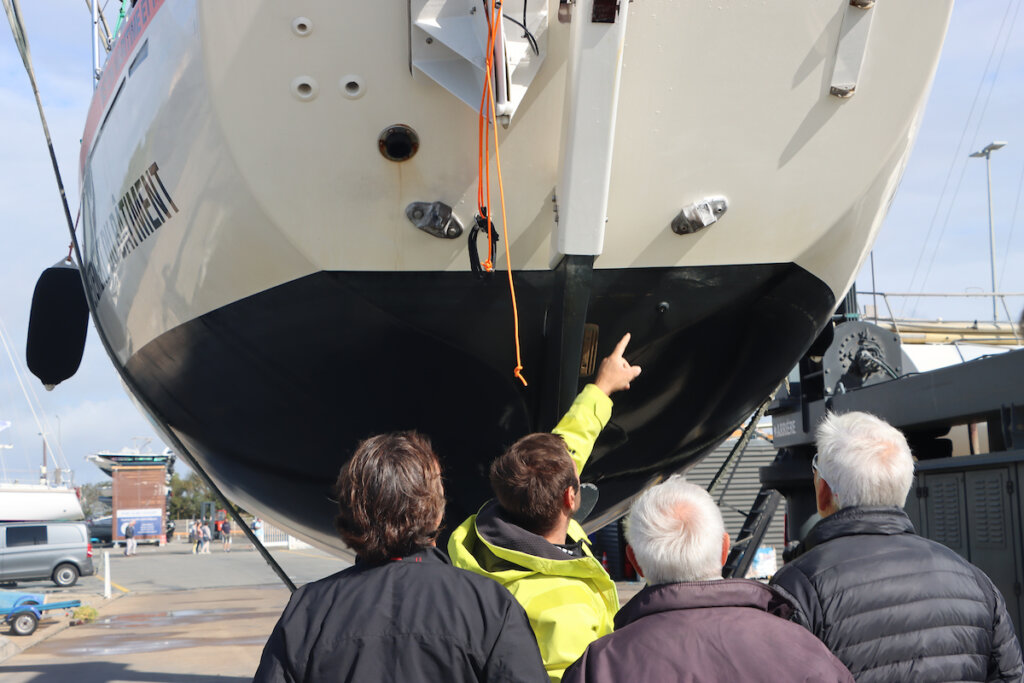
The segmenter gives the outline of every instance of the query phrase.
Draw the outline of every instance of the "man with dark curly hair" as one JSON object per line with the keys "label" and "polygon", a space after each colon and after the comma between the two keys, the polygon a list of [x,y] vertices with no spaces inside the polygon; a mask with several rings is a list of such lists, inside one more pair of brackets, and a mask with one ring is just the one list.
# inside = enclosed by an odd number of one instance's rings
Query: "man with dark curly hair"
{"label": "man with dark curly hair", "polygon": [[355,566],[296,590],[267,642],[254,682],[385,681],[543,681],[547,678],[525,612],[507,590],[495,582],[454,567],[435,544],[445,505],[440,465],[427,438],[412,432],[374,436],[360,444],[350,461],[342,468],[336,486],[340,510],[335,523],[342,538],[358,554]]}

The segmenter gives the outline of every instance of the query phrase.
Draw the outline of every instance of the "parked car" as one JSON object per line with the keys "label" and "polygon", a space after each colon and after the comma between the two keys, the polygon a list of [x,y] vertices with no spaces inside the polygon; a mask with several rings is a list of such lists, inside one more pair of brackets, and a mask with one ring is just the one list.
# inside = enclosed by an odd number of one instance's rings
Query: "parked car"
{"label": "parked car", "polygon": [[108,544],[112,543],[112,516],[108,516],[92,519],[87,522],[87,527],[91,542],[95,544]]}
{"label": "parked car", "polygon": [[80,522],[0,522],[0,583],[21,580],[49,579],[59,586],[66,587],[74,585],[79,577],[93,575],[92,547],[86,525]]}

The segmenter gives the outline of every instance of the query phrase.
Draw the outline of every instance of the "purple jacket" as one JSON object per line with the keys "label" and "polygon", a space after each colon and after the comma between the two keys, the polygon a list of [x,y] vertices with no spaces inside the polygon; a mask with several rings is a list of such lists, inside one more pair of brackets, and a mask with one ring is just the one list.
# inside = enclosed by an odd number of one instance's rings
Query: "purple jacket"
{"label": "purple jacket", "polygon": [[609,683],[613,681],[719,681],[733,683],[746,681],[797,682],[853,682],[852,676],[818,639],[801,627],[784,619],[793,608],[768,586],[746,579],[724,580],[669,584],[645,588],[620,610],[615,619],[615,632],[592,643],[580,659],[565,672],[563,683]]}

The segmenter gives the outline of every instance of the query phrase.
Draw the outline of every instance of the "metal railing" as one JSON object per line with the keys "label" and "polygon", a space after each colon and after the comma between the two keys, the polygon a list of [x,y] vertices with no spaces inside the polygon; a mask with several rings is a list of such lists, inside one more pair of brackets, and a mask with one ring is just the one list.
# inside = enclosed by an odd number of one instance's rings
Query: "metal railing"
{"label": "metal railing", "polygon": [[[895,316],[890,298],[982,298],[998,300],[1001,304],[1008,322],[998,320],[944,320],[943,324],[952,325],[960,323],[966,326],[976,326],[980,323],[991,324],[994,329],[990,330],[997,337],[974,337],[969,341],[981,343],[1001,341],[1011,336],[1018,344],[1022,343],[1021,330],[1011,314],[1006,302],[1007,298],[1024,298],[1024,293],[1010,292],[971,292],[949,293],[918,293],[859,291],[858,297],[871,296],[874,301],[874,316],[865,316],[873,319],[874,323],[885,322],[892,325],[895,332],[902,337],[904,333],[900,328],[900,321],[906,326],[912,321]],[[878,314],[877,297],[881,297],[889,314],[888,318],[880,318]],[[952,340],[953,344],[966,340]],[[926,320],[913,321],[926,324]],[[1001,328],[1006,325],[1005,335]]]}

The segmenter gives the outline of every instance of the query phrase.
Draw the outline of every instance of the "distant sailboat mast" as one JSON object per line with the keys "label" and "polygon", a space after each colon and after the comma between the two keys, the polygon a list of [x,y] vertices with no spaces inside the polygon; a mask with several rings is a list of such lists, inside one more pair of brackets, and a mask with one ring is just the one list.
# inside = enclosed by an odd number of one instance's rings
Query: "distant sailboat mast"
{"label": "distant sailboat mast", "polygon": [[[40,484],[49,485],[49,452],[52,451],[54,461],[58,474],[55,485],[65,484],[65,479],[69,485],[73,482],[73,476],[59,443],[56,448],[48,444],[49,434],[48,421],[39,400],[31,386],[25,384],[20,367],[20,360],[17,356],[10,341],[10,336],[2,319],[0,319],[0,340],[13,372],[15,378],[29,408],[43,442],[43,460],[39,480]],[[7,480],[6,464],[3,466],[3,479]],[[0,448],[12,448],[14,444],[3,444]],[[9,420],[0,430],[10,426]]]}
{"label": "distant sailboat mast", "polygon": [[40,484],[44,484],[44,485],[48,483],[48,475],[47,473],[48,465],[46,443],[45,435],[42,441],[43,462],[40,475]]}
{"label": "distant sailboat mast", "polygon": [[[2,474],[2,482],[7,480],[6,464],[5,457],[4,459],[0,453],[0,474]],[[8,420],[0,420],[0,433],[11,426],[11,422]],[[4,443],[0,443],[0,450],[8,450],[13,448],[13,444]]]}

